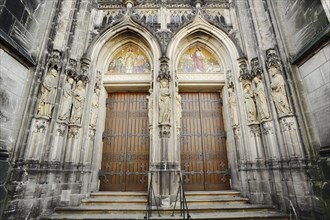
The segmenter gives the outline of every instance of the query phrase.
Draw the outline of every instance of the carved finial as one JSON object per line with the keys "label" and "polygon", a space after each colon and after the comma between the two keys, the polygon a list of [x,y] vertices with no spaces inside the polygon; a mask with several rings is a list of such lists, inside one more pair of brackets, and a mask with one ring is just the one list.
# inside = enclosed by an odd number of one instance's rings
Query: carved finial
{"label": "carved finial", "polygon": [[160,67],[159,74],[157,80],[160,81],[164,79],[169,80],[167,81],[171,81],[171,77],[169,69],[169,65],[168,64],[169,58],[165,57],[161,57],[160,60],[160,64],[161,62]]}
{"label": "carved finial", "polygon": [[78,79],[84,81],[88,81],[89,79],[89,72],[90,60],[86,58],[82,58],[81,61],[81,70],[79,76],[78,74]]}
{"label": "carved finial", "polygon": [[76,68],[77,70],[77,61],[74,59],[70,58],[67,65],[65,73],[69,76],[70,76],[75,79],[77,78],[77,73]]}
{"label": "carved finial", "polygon": [[278,56],[277,51],[273,48],[271,48],[266,51],[266,62],[267,68],[273,67],[278,68],[281,66],[281,62]]}
{"label": "carved finial", "polygon": [[251,59],[251,75],[254,77],[258,75],[262,75],[262,71],[259,60],[256,56],[255,58]]}
{"label": "carved finial", "polygon": [[60,66],[61,56],[62,55],[60,51],[56,50],[53,50],[52,53],[51,57],[48,61],[48,68],[51,69],[56,69],[58,71],[60,70]]}
{"label": "carved finial", "polygon": [[248,68],[247,62],[246,58],[243,57],[238,60],[239,64],[240,71],[240,75],[239,79],[242,81],[243,80],[252,80],[253,78],[253,76],[249,73]]}

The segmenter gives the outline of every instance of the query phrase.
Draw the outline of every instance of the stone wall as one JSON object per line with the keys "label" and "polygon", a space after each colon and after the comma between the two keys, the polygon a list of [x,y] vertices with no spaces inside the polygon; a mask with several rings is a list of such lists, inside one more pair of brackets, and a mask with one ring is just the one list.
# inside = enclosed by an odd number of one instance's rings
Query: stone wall
{"label": "stone wall", "polygon": [[29,70],[4,50],[0,49],[0,73],[1,71],[0,80],[0,149],[1,153],[0,164],[1,168],[0,191],[0,210],[2,210],[7,194],[7,190],[5,185],[7,181],[7,173],[9,168],[9,164],[6,157],[12,156],[21,126],[22,119],[26,103],[27,103],[32,76]]}

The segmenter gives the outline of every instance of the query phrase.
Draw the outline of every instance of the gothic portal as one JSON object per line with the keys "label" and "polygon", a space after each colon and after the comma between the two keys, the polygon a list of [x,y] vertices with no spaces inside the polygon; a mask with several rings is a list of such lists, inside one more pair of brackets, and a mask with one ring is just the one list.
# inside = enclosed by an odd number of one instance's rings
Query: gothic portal
{"label": "gothic portal", "polygon": [[1,164],[0,185],[0,216],[6,218],[35,218],[52,213],[57,206],[79,205],[81,200],[98,191],[135,191],[146,192],[152,185],[157,199],[164,208],[173,205],[178,187],[182,181],[185,191],[206,191],[235,190],[255,204],[272,205],[284,212],[296,209],[300,218],[325,219],[329,216],[329,147],[329,60],[329,46],[327,38],[329,34],[330,6],[326,0],[304,1],[198,0],[194,1],[178,0],[72,0],[33,1],[5,0],[0,3],[1,74],[0,103],[0,160]]}

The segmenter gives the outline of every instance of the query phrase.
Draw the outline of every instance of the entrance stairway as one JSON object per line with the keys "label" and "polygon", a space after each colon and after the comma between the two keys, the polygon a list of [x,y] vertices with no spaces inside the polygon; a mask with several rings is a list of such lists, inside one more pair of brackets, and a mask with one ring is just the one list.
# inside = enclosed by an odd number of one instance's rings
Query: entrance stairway
{"label": "entrance stairway", "polygon": [[[248,199],[240,197],[240,193],[236,191],[189,191],[185,192],[190,215],[192,219],[225,219],[236,220],[240,219],[245,220],[250,219],[285,220],[289,220],[288,214],[282,214],[276,211],[271,206],[250,204]],[[97,193],[92,193],[89,199],[82,200],[81,205],[77,207],[60,207],[55,209],[55,213],[50,216],[40,218],[42,219],[115,219],[119,220],[132,219],[143,219],[146,213],[147,193],[135,192],[99,192]],[[174,216],[172,216],[173,208],[166,208],[168,209],[159,208],[161,216],[159,218],[156,208],[153,210],[151,219],[183,219],[183,215],[181,217],[178,204]]]}

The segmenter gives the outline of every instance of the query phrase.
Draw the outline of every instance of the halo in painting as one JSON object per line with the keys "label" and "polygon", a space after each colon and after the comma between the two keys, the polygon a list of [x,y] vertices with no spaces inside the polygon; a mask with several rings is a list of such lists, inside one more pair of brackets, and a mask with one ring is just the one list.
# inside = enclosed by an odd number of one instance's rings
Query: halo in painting
{"label": "halo in painting", "polygon": [[150,71],[150,63],[146,56],[146,55],[142,49],[138,46],[130,43],[126,45],[119,48],[115,53],[108,67],[108,74],[122,74],[143,73],[149,73]]}
{"label": "halo in painting", "polygon": [[180,73],[202,73],[219,72],[221,71],[219,63],[215,58],[213,54],[210,51],[199,45],[197,45],[187,49],[183,54],[179,60],[178,71]]}

